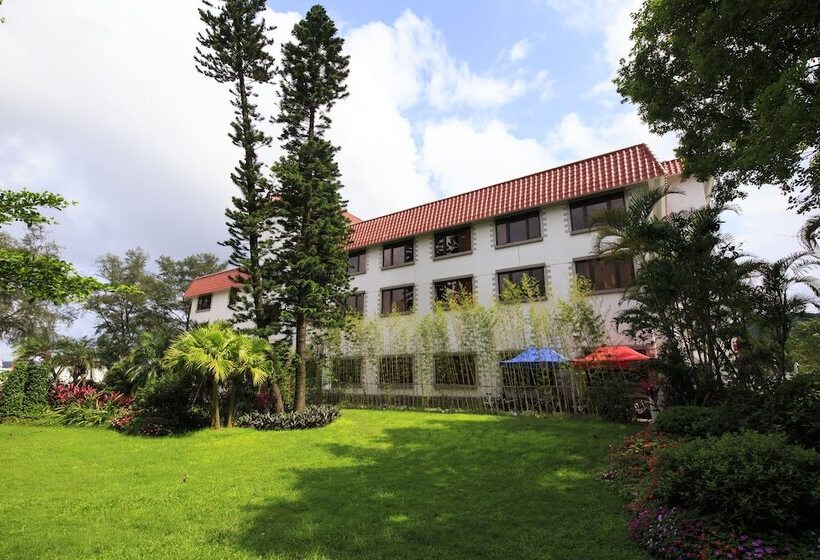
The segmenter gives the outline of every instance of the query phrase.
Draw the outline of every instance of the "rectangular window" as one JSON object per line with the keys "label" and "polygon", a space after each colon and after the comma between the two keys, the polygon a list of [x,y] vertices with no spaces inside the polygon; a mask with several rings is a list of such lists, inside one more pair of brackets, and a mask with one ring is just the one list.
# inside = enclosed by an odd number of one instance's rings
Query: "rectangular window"
{"label": "rectangular window", "polygon": [[381,313],[386,315],[395,312],[409,312],[413,310],[414,298],[414,286],[407,286],[405,287],[395,288],[382,290],[381,294],[382,298],[381,303]]}
{"label": "rectangular window", "polygon": [[414,243],[413,239],[409,239],[403,241],[383,246],[383,267],[391,267],[414,262]]}
{"label": "rectangular window", "polygon": [[434,282],[434,287],[435,301],[440,302],[444,302],[448,299],[448,294],[452,293],[457,294],[473,294],[473,277],[465,277],[461,278]]}
{"label": "rectangular window", "polygon": [[362,382],[362,371],[363,363],[362,358],[334,358],[332,365],[332,371],[333,377],[339,384],[348,385],[360,385]]}
{"label": "rectangular window", "polygon": [[354,294],[350,295],[347,299],[347,306],[353,311],[361,315],[365,314],[364,313],[364,306],[365,292],[361,292]]}
{"label": "rectangular window", "polygon": [[434,356],[434,374],[435,384],[446,385],[476,386],[476,362],[474,354],[455,353],[457,354],[445,354]]}
{"label": "rectangular window", "polygon": [[593,225],[595,220],[603,211],[614,208],[624,208],[625,204],[623,191],[599,197],[574,202],[570,204],[571,232],[589,230]]}
{"label": "rectangular window", "polygon": [[537,239],[541,237],[540,221],[540,213],[537,209],[536,211],[496,220],[496,246],[501,246],[533,239]]}
{"label": "rectangular window", "polygon": [[515,287],[521,287],[525,277],[531,278],[530,283],[534,282],[534,286],[538,295],[542,297],[546,295],[545,286],[545,275],[544,266],[502,272],[497,273],[497,279],[498,295],[502,296],[506,290]]}
{"label": "rectangular window", "polygon": [[197,304],[196,311],[203,311],[211,309],[212,298],[212,294],[205,294],[199,296],[197,300]]}
{"label": "rectangular window", "polygon": [[366,251],[364,250],[349,253],[348,260],[348,275],[363,274],[366,270]]}
{"label": "rectangular window", "polygon": [[634,280],[634,265],[631,259],[610,260],[606,260],[599,258],[593,258],[574,262],[577,275],[588,279],[591,283],[594,290],[622,289],[628,287]]}
{"label": "rectangular window", "polygon": [[231,287],[229,293],[229,307],[232,307],[237,303],[239,294],[239,288],[235,287]]}
{"label": "rectangular window", "polygon": [[413,356],[383,356],[380,361],[379,380],[379,384],[404,385],[412,385],[414,381],[413,368]]}
{"label": "rectangular window", "polygon": [[467,226],[462,228],[436,233],[434,236],[434,257],[442,257],[471,251],[471,227]]}

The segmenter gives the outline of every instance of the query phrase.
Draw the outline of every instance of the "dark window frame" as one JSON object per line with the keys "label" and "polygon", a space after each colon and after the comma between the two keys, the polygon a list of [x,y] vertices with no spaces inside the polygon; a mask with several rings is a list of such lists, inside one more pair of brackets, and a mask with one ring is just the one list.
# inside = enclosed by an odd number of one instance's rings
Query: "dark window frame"
{"label": "dark window frame", "polygon": [[363,365],[364,361],[362,357],[338,357],[333,359],[331,366],[333,379],[340,385],[349,386],[358,386],[362,385],[363,373]]}
{"label": "dark window frame", "polygon": [[[367,269],[366,260],[366,249],[361,249],[363,250],[352,251],[348,253],[348,275],[352,276],[366,273],[366,267]],[[354,270],[351,269],[351,260],[356,258],[356,269]]]}
{"label": "dark window frame", "polygon": [[469,281],[469,294],[475,294],[474,276],[470,276],[460,277],[434,281],[433,284],[433,299],[434,303],[442,303],[446,301],[445,296],[448,288],[447,287],[442,291],[440,293],[439,287],[442,285],[455,282]]}
{"label": "dark window frame", "polygon": [[[541,278],[535,277],[536,280],[540,280],[541,291],[540,296],[542,298],[546,298],[546,285],[547,277],[545,265],[538,265],[536,266],[524,267],[506,270],[496,271],[497,297],[501,298],[505,285],[502,279],[502,276],[511,275],[519,273],[522,273],[522,278],[524,273],[528,273],[532,271],[540,271],[541,275]],[[512,284],[516,286],[520,284],[514,283]],[[534,277],[530,273],[529,276]]]}
{"label": "dark window frame", "polygon": [[[630,287],[635,279],[635,272],[634,261],[628,258],[624,259],[611,260],[598,257],[588,257],[590,258],[575,259],[574,264],[575,274],[580,277],[585,278],[591,283],[593,292],[598,293],[602,293],[614,291],[622,291]],[[614,266],[615,286],[598,287],[595,272],[591,265],[610,265]],[[629,278],[625,280],[622,276],[623,269],[619,265],[628,265],[628,274]],[[585,267],[584,271],[580,270]]]}
{"label": "dark window frame", "polygon": [[[405,285],[394,287],[381,289],[380,294],[380,310],[382,315],[390,315],[393,311],[393,304],[394,302],[392,292],[400,290],[404,290],[405,295],[404,302],[404,308],[396,310],[397,313],[413,313],[415,306],[415,285]],[[385,293],[390,293],[390,308],[385,312]],[[406,295],[409,291],[410,297],[410,304],[408,309]]]}
{"label": "dark window frame", "polygon": [[[415,264],[415,238],[410,238],[382,245],[382,268],[384,269]],[[394,258],[395,257],[395,249],[404,248],[403,255],[404,260],[400,262],[396,263]],[[406,260],[409,247],[410,256],[411,256],[410,260]],[[385,252],[390,251],[389,263]]]}
{"label": "dark window frame", "polygon": [[207,294],[202,294],[197,297],[197,301],[196,310],[197,312],[210,310],[212,306],[212,292]]}
{"label": "dark window frame", "polygon": [[[590,198],[587,198],[571,202],[569,204],[570,233],[582,233],[591,231],[597,229],[591,225],[590,220],[591,216],[588,207],[606,202],[606,209],[611,209],[615,207],[625,208],[625,192],[622,190]],[[576,227],[574,216],[575,210],[581,210],[582,222],[581,227]],[[620,205],[613,206],[612,202],[616,200],[620,201]]]}
{"label": "dark window frame", "polygon": [[[350,295],[346,300],[347,307],[353,312],[364,316],[365,298],[365,292],[361,291]],[[355,297],[355,304],[351,306],[351,299]],[[358,304],[361,300],[361,309]]]}
{"label": "dark window frame", "polygon": [[[495,230],[495,246],[498,248],[536,241],[543,238],[540,209],[529,211],[496,219],[494,224]],[[512,240],[513,234],[513,225],[523,221],[525,238]],[[533,233],[533,224],[536,226],[537,232]]]}
{"label": "dark window frame", "polygon": [[433,371],[434,383],[435,385],[447,387],[474,388],[478,387],[478,380],[476,354],[468,352],[457,352],[453,353],[442,353],[434,355]]}
{"label": "dark window frame", "polygon": [[[399,354],[397,355],[386,355],[381,357],[379,364],[378,379],[379,385],[411,387],[415,384],[415,361],[413,355],[407,354]],[[409,365],[409,371],[399,371],[401,367]],[[392,368],[389,364],[393,362]],[[385,372],[386,369],[392,371]]]}
{"label": "dark window frame", "polygon": [[[435,232],[433,236],[433,259],[440,259],[473,253],[472,252],[472,224],[456,228]],[[444,249],[447,237],[457,237],[458,250],[448,252]],[[467,247],[460,247],[462,239],[465,243]]]}

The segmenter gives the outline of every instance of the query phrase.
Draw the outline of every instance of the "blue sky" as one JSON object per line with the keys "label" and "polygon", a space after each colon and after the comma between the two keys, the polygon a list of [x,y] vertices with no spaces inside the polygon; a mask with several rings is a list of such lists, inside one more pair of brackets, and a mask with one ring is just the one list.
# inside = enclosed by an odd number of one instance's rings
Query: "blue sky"
{"label": "blue sky", "polygon": [[[331,139],[340,146],[339,163],[351,212],[367,218],[644,141],[659,158],[672,158],[675,138],[650,135],[632,105],[622,104],[611,83],[619,58],[629,51],[630,14],[640,0],[551,0],[349,1],[327,1],[326,7],[339,26],[350,59],[349,96],[334,109]],[[239,154],[226,137],[231,114],[227,89],[199,75],[192,62],[198,30],[197,0],[9,0],[0,9],[8,22],[0,26],[0,67],[4,72],[0,94],[0,184],[13,188],[52,189],[77,202],[51,230],[67,257],[84,273],[94,273],[96,257],[140,246],[156,257],[164,254],[179,258],[202,250],[227,254],[217,243],[225,238],[224,213],[234,189],[228,178]],[[727,228],[750,253],[773,259],[797,248],[795,233],[804,219],[787,210],[782,196],[774,189],[756,192],[739,204],[742,214],[727,217]],[[265,20],[279,27],[272,35],[279,46],[312,2],[286,0],[269,2]],[[260,109],[268,115],[276,112],[275,88],[259,88]],[[66,330],[74,335],[92,334],[88,318]],[[275,147],[262,155],[265,162],[273,162],[279,153]]]}

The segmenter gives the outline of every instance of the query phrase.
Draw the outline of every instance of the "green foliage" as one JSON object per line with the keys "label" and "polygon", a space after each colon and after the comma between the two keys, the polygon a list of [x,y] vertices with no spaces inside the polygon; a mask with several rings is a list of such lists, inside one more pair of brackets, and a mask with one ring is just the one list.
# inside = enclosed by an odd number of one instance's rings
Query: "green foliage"
{"label": "green foliage", "polygon": [[55,412],[60,415],[63,425],[85,427],[107,427],[115,419],[122,414],[122,408],[115,404],[108,406],[96,406],[77,403],[72,403],[65,406],[59,406],[54,408]]}
{"label": "green foliage", "polygon": [[663,410],[655,420],[655,428],[661,432],[675,435],[701,437],[716,435],[717,426],[716,418],[719,413],[718,409],[698,406],[675,406]]}
{"label": "green foliage", "polygon": [[162,358],[173,340],[179,333],[171,328],[164,328],[140,333],[138,341],[129,354],[109,368],[104,380],[105,386],[129,394],[133,393],[152,379],[162,374]]}
{"label": "green foliage", "polygon": [[688,441],[679,446],[661,451],[658,455],[659,480],[654,494],[664,503],[694,509],[702,513],[715,515],[732,526],[745,530],[750,529],[792,528],[809,525],[820,520],[820,454],[788,444],[783,436],[745,432]]}
{"label": "green foliage", "polygon": [[72,204],[66,200],[61,195],[46,191],[40,192],[33,192],[24,189],[20,191],[0,190],[0,225],[21,222],[30,228],[31,226],[54,223],[53,219],[44,215],[41,209],[50,209],[60,211]]}
{"label": "green foliage", "polygon": [[203,380],[192,372],[185,370],[176,370],[151,379],[136,392],[134,404],[137,413],[134,425],[128,427],[136,432],[148,425],[160,425],[167,428],[169,432],[178,432],[208,426],[209,415],[204,397]]}
{"label": "green foliage", "polygon": [[787,351],[790,359],[798,364],[799,371],[804,372],[820,372],[820,318],[809,318],[811,319],[800,320],[795,324],[791,331],[787,344]]}
{"label": "green foliage", "polygon": [[40,415],[47,406],[47,396],[51,378],[51,372],[46,364],[29,361],[17,361],[13,369],[4,381],[0,395],[0,418],[9,417],[35,417]]}
{"label": "green foliage", "polygon": [[602,419],[613,422],[627,423],[635,420],[636,412],[634,406],[634,393],[637,386],[633,383],[617,380],[604,380],[590,388],[591,401],[596,412]]}
{"label": "green foliage", "polygon": [[286,154],[272,167],[277,181],[274,204],[278,237],[275,255],[277,287],[276,300],[281,309],[283,326],[295,335],[295,345],[298,359],[294,403],[296,410],[304,411],[306,396],[307,329],[319,330],[341,326],[347,313],[346,298],[350,294],[346,247],[350,234],[350,225],[343,213],[344,203],[340,195],[340,173],[335,159],[336,147],[323,137],[330,124],[329,112],[336,102],[346,95],[345,80],[348,74],[348,57],[342,54],[343,40],[337,36],[337,29],[323,7],[316,5],[293,29],[294,41],[284,45],[282,49],[280,112],[276,120],[284,126],[280,139],[284,144]]}
{"label": "green foliage", "polygon": [[254,412],[238,417],[237,426],[254,428],[258,430],[295,430],[322,427],[328,425],[341,415],[339,407],[327,405],[311,405],[301,412],[297,411],[273,414],[269,413]]}
{"label": "green foliage", "polygon": [[722,2],[675,0],[646,1],[634,16],[633,47],[627,60],[621,62],[616,83],[620,94],[637,105],[641,116],[653,132],[660,134],[675,132],[679,145],[676,154],[683,159],[686,172],[704,180],[711,176],[716,178],[715,192],[719,200],[727,201],[740,195],[740,185],[778,185],[800,212],[820,207],[820,150],[820,106],[817,102],[818,65],[817,54],[820,50],[820,7],[811,0]]}

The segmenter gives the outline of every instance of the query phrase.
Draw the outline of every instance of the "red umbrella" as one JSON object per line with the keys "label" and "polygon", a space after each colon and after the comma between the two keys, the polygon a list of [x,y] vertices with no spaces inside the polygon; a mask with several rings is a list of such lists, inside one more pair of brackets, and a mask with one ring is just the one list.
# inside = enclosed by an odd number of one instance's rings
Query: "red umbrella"
{"label": "red umbrella", "polygon": [[580,359],[573,360],[572,363],[575,367],[585,368],[598,367],[610,367],[625,368],[650,359],[649,357],[627,346],[602,346],[590,354]]}

